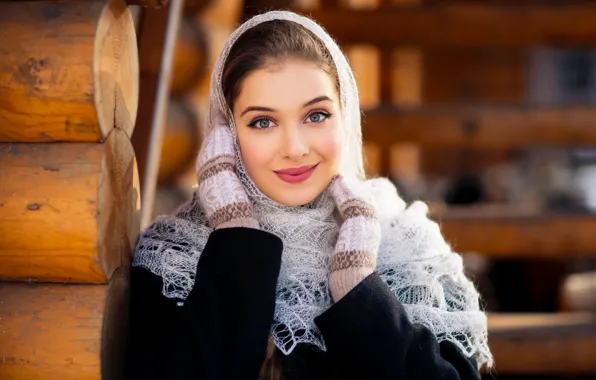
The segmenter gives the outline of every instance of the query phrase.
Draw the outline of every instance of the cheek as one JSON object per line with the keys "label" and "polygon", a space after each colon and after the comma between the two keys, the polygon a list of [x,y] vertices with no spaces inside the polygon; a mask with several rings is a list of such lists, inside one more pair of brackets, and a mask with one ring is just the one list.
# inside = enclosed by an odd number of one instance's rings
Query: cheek
{"label": "cheek", "polygon": [[258,136],[250,131],[244,131],[242,132],[238,132],[238,139],[240,147],[241,156],[245,166],[251,176],[253,176],[259,169],[267,167],[275,153],[271,147],[273,145],[264,143],[262,136]]}
{"label": "cheek", "polygon": [[312,142],[317,152],[325,161],[329,165],[331,170],[338,170],[341,159],[342,149],[342,135],[340,125],[333,125],[332,128],[323,130],[321,134]]}

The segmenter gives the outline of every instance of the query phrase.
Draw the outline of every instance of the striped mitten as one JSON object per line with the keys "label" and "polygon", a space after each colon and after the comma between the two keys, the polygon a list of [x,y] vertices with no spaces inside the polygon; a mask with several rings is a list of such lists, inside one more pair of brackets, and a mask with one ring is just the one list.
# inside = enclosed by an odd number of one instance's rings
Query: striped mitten
{"label": "striped mitten", "polygon": [[374,209],[361,182],[349,182],[341,176],[337,176],[330,186],[330,193],[339,209],[343,220],[331,262],[329,286],[333,300],[338,301],[375,270],[377,254],[380,244],[381,228]]}
{"label": "striped mitten", "polygon": [[234,227],[242,227],[259,228],[259,224],[253,216],[252,205],[241,182],[235,173],[236,157],[234,146],[234,139],[230,127],[220,123],[208,135],[202,147],[197,160],[198,191],[199,199],[208,219],[209,226],[215,229]]}

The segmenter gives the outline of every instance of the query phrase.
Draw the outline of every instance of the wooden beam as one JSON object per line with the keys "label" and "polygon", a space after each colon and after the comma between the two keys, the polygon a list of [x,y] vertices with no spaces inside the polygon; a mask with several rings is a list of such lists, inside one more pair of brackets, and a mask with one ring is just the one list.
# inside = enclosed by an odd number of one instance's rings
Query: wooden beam
{"label": "wooden beam", "polygon": [[592,236],[596,230],[596,215],[572,214],[539,214],[533,213],[514,215],[510,212],[484,212],[483,208],[463,207],[461,208],[449,208],[443,211],[431,211],[431,218],[438,221],[446,241],[450,243],[454,250],[461,253],[472,252],[496,258],[516,258],[565,259],[584,257],[596,257],[596,239]]}
{"label": "wooden beam", "polygon": [[421,84],[424,103],[428,106],[441,106],[469,104],[510,105],[521,104],[528,98],[528,69],[531,55],[526,48],[456,47],[449,46],[421,49],[423,79]]}
{"label": "wooden beam", "polygon": [[596,314],[586,313],[558,313],[556,314],[489,314],[488,318],[489,334],[489,345],[494,356],[496,372],[500,374],[549,374],[576,375],[596,373],[596,362],[594,358],[593,350],[596,345]]}
{"label": "wooden beam", "polygon": [[557,4],[501,6],[490,4],[450,4],[404,7],[386,7],[372,10],[330,9],[323,8],[306,12],[308,15],[323,25],[331,35],[338,39],[341,44],[359,44],[366,43],[388,48],[402,45],[431,46],[470,46],[523,47],[538,45],[579,45],[592,46],[596,45],[596,29],[593,24],[596,17],[596,4],[584,3],[579,4],[566,2]]}
{"label": "wooden beam", "polygon": [[524,107],[452,108],[421,108],[402,111],[391,109],[364,112],[363,123],[363,140],[385,146],[395,143],[408,142],[417,143],[427,147],[446,148],[460,148],[507,149],[531,146],[596,146],[596,107],[536,108]]}
{"label": "wooden beam", "polygon": [[[163,132],[167,111],[167,107],[170,91],[174,50],[176,37],[178,33],[183,7],[183,0],[172,0],[167,6],[161,9],[146,8],[143,13],[139,38],[140,84],[140,94],[136,133],[131,138],[137,156],[141,186],[141,200],[142,204],[140,221],[142,230],[150,223],[157,181],[163,136]],[[157,61],[154,57],[161,57]]]}

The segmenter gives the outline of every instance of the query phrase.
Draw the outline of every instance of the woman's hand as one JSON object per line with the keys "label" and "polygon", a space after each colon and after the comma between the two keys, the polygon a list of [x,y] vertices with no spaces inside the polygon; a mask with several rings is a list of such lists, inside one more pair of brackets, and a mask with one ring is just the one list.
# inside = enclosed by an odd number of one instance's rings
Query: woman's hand
{"label": "woman's hand", "polygon": [[331,262],[330,286],[331,294],[335,303],[375,270],[377,254],[380,242],[381,233],[380,224],[368,193],[362,182],[357,181],[349,182],[341,176],[337,176],[332,182],[329,190],[341,214],[343,220]]}
{"label": "woman's hand", "polygon": [[229,126],[219,123],[207,136],[197,160],[198,192],[199,198],[207,216],[210,227],[216,229],[234,227],[244,227],[259,228],[258,222],[254,219],[252,206],[244,188],[234,171],[236,164],[236,155],[234,147],[234,138]]}

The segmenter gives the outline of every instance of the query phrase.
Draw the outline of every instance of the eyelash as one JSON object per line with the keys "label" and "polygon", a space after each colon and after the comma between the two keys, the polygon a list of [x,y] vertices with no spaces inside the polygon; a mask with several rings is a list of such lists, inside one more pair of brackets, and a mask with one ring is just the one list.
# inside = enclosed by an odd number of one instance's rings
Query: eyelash
{"label": "eyelash", "polygon": [[[320,114],[324,117],[321,121],[317,122],[313,122],[313,123],[318,124],[332,117],[332,114],[326,111],[322,110],[314,110],[307,115],[305,119],[307,120],[308,119],[314,115],[319,114]],[[255,119],[248,124],[249,127],[257,129],[267,129],[271,127],[261,128],[255,125],[261,121],[266,120],[271,122],[274,123],[274,120],[270,118],[266,117],[260,117]]]}
{"label": "eyelash", "polygon": [[324,118],[324,119],[317,123],[317,124],[323,122],[323,121],[328,119],[331,118],[332,114],[326,111],[322,110],[314,110],[307,115],[306,119],[307,119],[316,114],[321,114]]}

